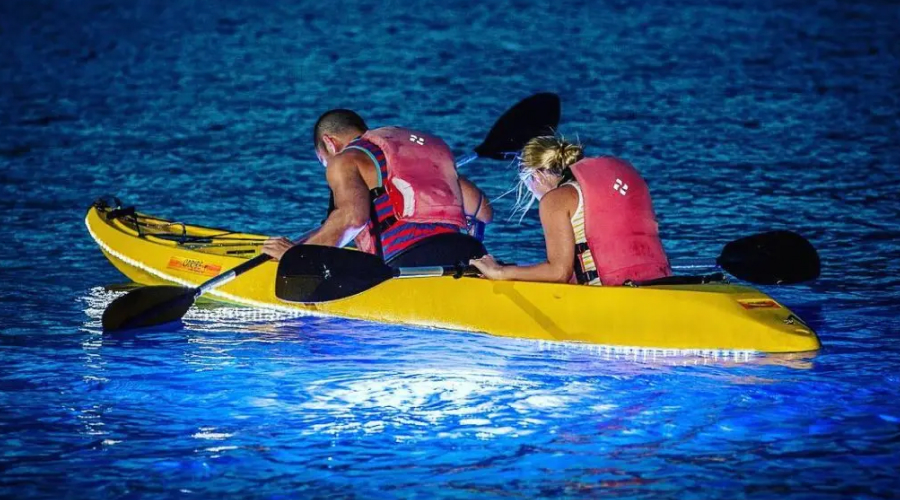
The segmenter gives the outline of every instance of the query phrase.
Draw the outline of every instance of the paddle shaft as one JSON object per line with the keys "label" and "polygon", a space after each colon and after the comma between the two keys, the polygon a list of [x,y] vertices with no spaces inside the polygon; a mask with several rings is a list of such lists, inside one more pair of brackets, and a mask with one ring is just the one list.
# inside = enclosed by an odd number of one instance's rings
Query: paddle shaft
{"label": "paddle shaft", "polygon": [[818,253],[809,241],[798,234],[788,230],[775,230],[743,237],[726,244],[717,259],[691,259],[671,264],[673,269],[693,270],[698,269],[719,268],[740,279],[756,284],[793,284],[816,279],[820,274],[821,263]]}
{"label": "paddle shaft", "polygon": [[[210,290],[214,289],[227,283],[244,273],[272,259],[269,255],[263,253],[205,282],[197,288],[196,298]],[[295,244],[301,243],[310,237],[319,228],[316,228],[308,231],[295,240]]]}
{"label": "paddle shaft", "polygon": [[265,254],[261,254],[205,282],[199,286],[197,296],[227,283],[244,273],[254,268],[271,259],[269,255]]}
{"label": "paddle shaft", "polygon": [[686,260],[681,260],[670,263],[670,267],[674,270],[708,269],[720,267],[718,263],[715,259],[688,259]]}
{"label": "paddle shaft", "polygon": [[474,152],[469,153],[456,157],[455,162],[457,167],[463,166],[474,161],[479,158],[478,154]]}
{"label": "paddle shaft", "polygon": [[[480,157],[479,153],[473,152],[467,154],[459,156],[455,159],[456,166],[459,167],[463,166],[474,161]],[[514,156],[518,153],[514,152],[503,153],[510,157]]]}
{"label": "paddle shaft", "polygon": [[394,270],[394,277],[399,278],[409,278],[436,277],[452,275],[456,277],[460,277],[467,274],[477,274],[479,271],[473,266],[425,266],[421,267],[402,267]]}

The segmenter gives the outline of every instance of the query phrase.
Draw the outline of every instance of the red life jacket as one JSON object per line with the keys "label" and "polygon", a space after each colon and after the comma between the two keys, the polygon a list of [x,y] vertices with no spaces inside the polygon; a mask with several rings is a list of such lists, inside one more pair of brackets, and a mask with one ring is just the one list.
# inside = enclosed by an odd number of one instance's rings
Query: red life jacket
{"label": "red life jacket", "polygon": [[[586,283],[599,276],[602,285],[620,285],[627,280],[643,281],[670,276],[671,270],[658,234],[658,227],[648,187],[640,175],[628,162],[612,157],[585,158],[570,167],[583,193],[586,245],[576,245],[576,273],[579,283]],[[581,254],[590,251],[596,270],[585,273],[579,266]]]}
{"label": "red life jacket", "polygon": [[371,130],[345,147],[363,151],[371,158],[378,172],[378,186],[370,191],[372,219],[365,230],[356,237],[356,244],[359,249],[382,257],[387,261],[410,246],[426,238],[440,234],[465,231],[466,224],[463,202],[454,159],[448,146],[438,137],[412,130],[395,127],[385,127]]}

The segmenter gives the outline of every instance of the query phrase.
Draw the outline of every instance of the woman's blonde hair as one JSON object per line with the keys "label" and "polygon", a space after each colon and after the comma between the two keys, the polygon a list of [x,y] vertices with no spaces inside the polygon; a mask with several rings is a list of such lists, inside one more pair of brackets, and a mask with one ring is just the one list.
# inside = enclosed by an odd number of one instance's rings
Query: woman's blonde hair
{"label": "woman's blonde hair", "polygon": [[517,212],[521,212],[520,221],[533,204],[536,198],[528,191],[525,181],[539,171],[544,171],[567,178],[569,167],[584,157],[583,147],[579,144],[571,143],[560,136],[540,136],[531,139],[526,143],[518,160],[519,181],[516,187],[516,202],[513,208],[513,216]]}
{"label": "woman's blonde hair", "polygon": [[533,173],[540,170],[545,170],[557,175],[563,175],[565,170],[584,157],[583,146],[567,142],[563,137],[549,136],[540,136],[530,139],[523,148],[519,163],[520,173]]}

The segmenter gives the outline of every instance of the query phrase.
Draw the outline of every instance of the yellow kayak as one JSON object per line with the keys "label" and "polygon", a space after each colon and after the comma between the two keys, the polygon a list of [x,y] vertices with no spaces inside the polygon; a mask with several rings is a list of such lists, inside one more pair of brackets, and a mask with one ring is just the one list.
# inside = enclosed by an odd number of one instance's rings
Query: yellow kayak
{"label": "yellow kayak", "polygon": [[[652,349],[703,351],[800,352],[817,350],[821,346],[815,332],[783,305],[754,288],[728,284],[674,285],[642,287],[595,287],[565,284],[491,281],[479,278],[430,277],[389,280],[353,297],[317,304],[302,304],[280,301],[275,294],[276,262],[269,262],[204,295],[212,299],[249,306],[390,323],[488,333],[492,335]],[[112,264],[134,282],[146,285],[178,284],[193,287],[257,255],[266,236],[241,233],[174,222],[127,210],[93,205],[85,219],[89,233]]]}

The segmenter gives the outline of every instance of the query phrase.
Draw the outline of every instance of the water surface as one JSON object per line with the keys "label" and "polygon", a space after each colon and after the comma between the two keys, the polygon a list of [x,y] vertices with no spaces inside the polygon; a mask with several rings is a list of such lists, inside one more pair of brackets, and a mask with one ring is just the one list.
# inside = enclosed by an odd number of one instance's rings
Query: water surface
{"label": "water surface", "polygon": [[[890,498],[900,487],[900,351],[899,347],[900,93],[900,11],[890,2],[593,2],[447,1],[439,8],[425,2],[61,1],[0,3],[0,229],[7,250],[0,257],[0,496],[62,498],[248,497],[253,498],[686,498]],[[338,106],[358,109],[372,125],[400,124],[437,132],[460,154],[476,146],[496,116],[518,99],[539,91],[556,91],[563,99],[562,133],[582,140],[590,154],[615,154],[633,161],[650,183],[666,248],[673,258],[714,257],[730,239],[769,229],[792,229],[806,235],[823,255],[823,276],[813,284],[763,289],[804,317],[820,334],[824,349],[813,358],[646,360],[623,354],[445,331],[402,328],[325,318],[264,317],[246,309],[206,306],[191,313],[181,329],[125,338],[102,338],[98,315],[117,292],[104,288],[126,280],[105,260],[85,231],[83,215],[94,198],[111,193],[149,213],[188,222],[273,234],[300,234],[321,220],[326,200],[324,177],[310,147],[310,127],[320,112]],[[499,222],[489,232],[490,248],[500,259],[525,262],[541,258],[543,245],[535,212],[519,223]],[[506,163],[478,161],[463,171],[495,197],[509,188],[513,174]],[[513,201],[503,197],[495,205],[505,215]]]}

